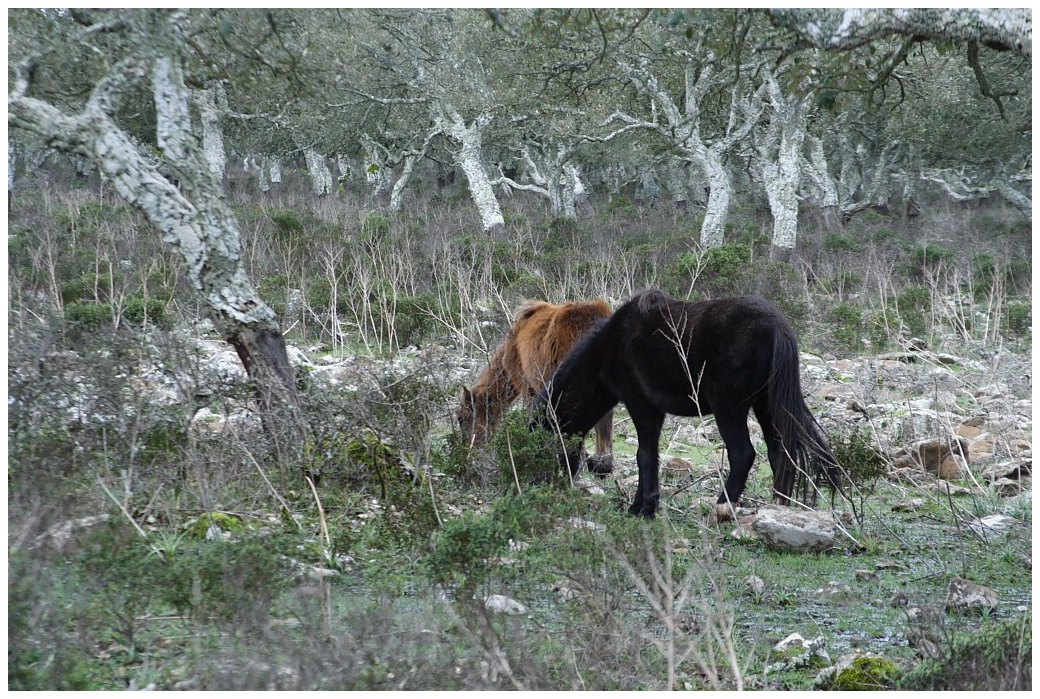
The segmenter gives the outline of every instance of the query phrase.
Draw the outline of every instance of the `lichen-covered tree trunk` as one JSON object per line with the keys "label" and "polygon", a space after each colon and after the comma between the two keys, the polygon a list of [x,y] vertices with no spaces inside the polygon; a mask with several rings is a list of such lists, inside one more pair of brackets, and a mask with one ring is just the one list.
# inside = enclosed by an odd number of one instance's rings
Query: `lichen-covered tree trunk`
{"label": "lichen-covered tree trunk", "polygon": [[10,213],[13,202],[13,197],[16,174],[16,149],[14,141],[8,138],[8,182],[9,204],[8,208]]}
{"label": "lichen-covered tree trunk", "polygon": [[723,244],[726,219],[733,190],[732,182],[724,162],[725,155],[738,143],[745,139],[757,123],[762,112],[762,86],[750,96],[740,96],[740,85],[731,85],[729,112],[724,133],[709,144],[701,135],[701,103],[710,90],[722,84],[715,75],[714,61],[710,61],[700,72],[691,65],[686,65],[682,107],[653,73],[648,62],[643,60],[638,68],[620,60],[617,65],[632,82],[638,91],[650,97],[665,120],[641,121],[615,111],[614,117],[628,123],[627,128],[645,128],[654,130],[677,148],[683,157],[696,164],[703,170],[709,191],[706,211],[701,230],[700,242],[703,247],[714,247]]}
{"label": "lichen-covered tree trunk", "polygon": [[402,171],[399,177],[394,183],[390,194],[389,209],[392,211],[400,211],[402,206],[404,192],[410,180],[415,166],[419,159],[419,155],[406,155],[402,165]]}
{"label": "lichen-covered tree trunk", "polygon": [[305,148],[304,153],[305,159],[314,195],[319,197],[329,195],[333,190],[333,177],[328,167],[324,156],[312,148]]}
{"label": "lichen-covered tree trunk", "polygon": [[491,121],[491,114],[484,112],[468,125],[459,113],[449,105],[441,105],[441,112],[434,117],[439,129],[449,136],[457,145],[456,162],[465,174],[471,195],[481,219],[483,230],[494,237],[502,237],[505,233],[505,224],[503,215],[492,185],[483,163],[483,131]]}
{"label": "lichen-covered tree trunk", "polygon": [[566,172],[568,177],[568,193],[569,197],[572,201],[576,216],[588,217],[594,214],[594,208],[590,200],[587,189],[581,176],[580,168],[573,163],[569,163],[566,168]]}
{"label": "lichen-covered tree trunk", "polygon": [[702,167],[707,180],[709,191],[704,220],[701,228],[700,243],[703,248],[717,247],[723,244],[726,220],[733,189],[730,176],[721,158],[711,150],[705,149],[697,159],[698,164]]}
{"label": "lichen-covered tree trunk", "polygon": [[796,32],[803,41],[818,48],[838,51],[852,49],[889,34],[896,34],[942,41],[977,41],[999,50],[1010,50],[1031,58],[1031,9],[942,8],[848,9],[818,9],[776,9],[768,11],[775,23]]}
{"label": "lichen-covered tree trunk", "polygon": [[[294,378],[276,316],[257,294],[245,271],[237,221],[225,201],[222,190],[190,129],[189,96],[178,61],[163,53],[149,63],[139,56],[122,61],[99,83],[82,111],[68,115],[47,102],[26,96],[27,81],[19,81],[9,97],[9,124],[38,134],[54,147],[89,158],[125,200],[140,209],[182,258],[189,278],[218,330],[235,349],[255,385],[262,418],[276,452],[285,457],[302,446],[307,431],[302,416]],[[150,72],[156,109],[156,140],[180,185],[179,189],[160,174],[157,164],[144,156],[114,120],[121,94],[147,79]]]}
{"label": "lichen-covered tree trunk", "polygon": [[803,87],[802,95],[784,94],[774,77],[767,70],[766,81],[773,113],[762,158],[763,183],[773,218],[773,230],[770,256],[772,260],[788,262],[792,260],[797,242],[798,226],[798,199],[797,194],[801,177],[801,150],[805,139],[808,114],[806,91]]}
{"label": "lichen-covered tree trunk", "polygon": [[218,182],[223,182],[226,169],[226,155],[221,124],[221,118],[227,102],[223,88],[218,82],[205,89],[192,91],[192,96],[199,112],[202,135],[202,148],[211,171]]}
{"label": "lichen-covered tree trunk", "polygon": [[825,210],[839,206],[839,197],[836,184],[830,174],[827,160],[824,152],[823,141],[819,136],[806,136],[809,145],[807,158],[803,168],[805,176],[812,185],[814,192],[814,204]]}

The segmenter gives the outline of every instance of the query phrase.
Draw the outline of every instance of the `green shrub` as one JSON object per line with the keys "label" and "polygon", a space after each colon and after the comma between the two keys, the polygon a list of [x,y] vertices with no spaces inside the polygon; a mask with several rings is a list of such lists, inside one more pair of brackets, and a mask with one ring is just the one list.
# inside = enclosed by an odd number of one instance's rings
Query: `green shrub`
{"label": "green shrub", "polygon": [[500,522],[489,516],[468,512],[449,521],[435,534],[433,548],[427,559],[428,570],[434,581],[447,585],[455,585],[470,594],[490,573],[492,559],[508,550],[509,535]]}
{"label": "green shrub", "polygon": [[396,300],[395,314],[393,320],[396,343],[398,347],[417,345],[424,341],[436,327],[434,316],[438,308],[438,299],[433,294],[427,293],[414,296],[399,296]]}
{"label": "green shrub", "polygon": [[374,212],[367,215],[362,221],[359,228],[360,238],[364,241],[370,243],[377,243],[385,238],[389,233],[391,229],[391,220],[384,213]]}
{"label": "green shrub", "polygon": [[[273,601],[292,581],[289,571],[290,563],[277,544],[276,538],[268,536],[229,541],[218,540],[193,542],[180,547],[165,566],[154,559],[151,564],[163,577],[155,592],[168,604],[180,613],[203,619],[208,617],[257,623],[266,619]],[[294,546],[288,545],[283,548],[291,550]]]}
{"label": "green shrub", "polygon": [[862,250],[862,245],[859,241],[852,237],[841,233],[832,233],[824,236],[822,247],[827,252],[840,254],[843,253],[855,253]]}
{"label": "green shrub", "polygon": [[114,280],[111,275],[103,273],[89,272],[63,283],[60,291],[62,300],[65,304],[82,301],[108,301],[114,284],[121,284],[121,279],[118,274]]}
{"label": "green shrub", "polygon": [[78,330],[87,331],[93,331],[113,322],[112,309],[110,303],[89,302],[84,301],[70,303],[64,306],[64,319]]}
{"label": "green shrub", "polygon": [[286,241],[295,235],[303,232],[304,228],[303,220],[294,212],[286,209],[277,209],[271,212],[270,218],[275,227],[276,235],[279,240]]}
{"label": "green shrub", "polygon": [[892,689],[902,673],[900,667],[894,662],[884,658],[873,656],[864,656],[857,658],[847,667],[837,672],[826,681],[820,688],[827,691],[878,691]]}
{"label": "green shrub", "polygon": [[638,208],[626,195],[614,195],[610,200],[606,209],[609,213],[616,214],[624,218],[629,218],[638,216]]}
{"label": "green shrub", "polygon": [[161,300],[154,298],[146,298],[139,295],[134,295],[127,298],[122,310],[122,318],[127,322],[134,325],[141,326],[148,324],[164,329],[168,329],[172,326],[166,312],[166,306]]}
{"label": "green shrub", "polygon": [[1031,690],[1031,644],[1032,628],[1030,611],[1018,618],[986,624],[978,633],[956,635],[950,643],[941,649],[941,657],[926,660],[903,676],[898,683],[897,689],[922,691],[993,690]]}
{"label": "green shrub", "polygon": [[911,285],[902,290],[897,297],[897,304],[898,316],[909,333],[913,336],[924,336],[928,334],[930,327],[932,295],[928,288],[920,285]]}
{"label": "green shrub", "polygon": [[1003,324],[1003,328],[1006,334],[1012,337],[1025,337],[1030,333],[1031,325],[1031,303],[1028,301],[1010,301],[1004,306]]}
{"label": "green shrub", "polygon": [[926,270],[934,271],[943,265],[950,263],[953,258],[953,253],[948,249],[938,243],[930,242],[925,244],[912,247],[908,252],[909,257],[907,271],[912,277],[919,277]]}
{"label": "green shrub", "polygon": [[888,461],[870,432],[858,428],[854,428],[835,435],[830,435],[830,446],[837,462],[852,485],[869,494],[875,489],[877,482],[888,472]]}
{"label": "green shrub", "polygon": [[832,337],[836,345],[841,349],[854,353],[861,351],[863,347],[864,325],[862,308],[849,303],[840,303],[828,310],[825,316],[825,321],[830,328]]}
{"label": "green shrub", "polygon": [[[561,464],[560,455],[562,447],[560,437],[552,431],[530,428],[530,415],[525,411],[513,411],[506,416],[502,424],[492,438],[491,443],[498,460],[501,482],[514,487],[518,481],[522,491],[526,485],[543,483],[562,484],[570,481]],[[572,436],[567,443],[573,449],[580,442],[580,438]]]}

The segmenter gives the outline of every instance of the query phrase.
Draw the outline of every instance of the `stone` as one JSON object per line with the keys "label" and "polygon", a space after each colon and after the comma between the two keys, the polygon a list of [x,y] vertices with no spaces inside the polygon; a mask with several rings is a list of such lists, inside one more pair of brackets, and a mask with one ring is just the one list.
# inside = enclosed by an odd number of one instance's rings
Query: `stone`
{"label": "stone", "polygon": [[994,534],[1000,533],[1006,531],[1016,524],[1015,518],[1000,514],[993,514],[968,522],[967,526],[979,535]]}
{"label": "stone", "polygon": [[693,466],[692,463],[680,457],[672,457],[661,463],[661,468],[664,470],[688,472],[693,470]]}
{"label": "stone", "polygon": [[825,400],[830,401],[840,401],[845,402],[849,400],[857,398],[857,393],[855,387],[845,384],[829,384],[818,390],[818,395]]}
{"label": "stone", "polygon": [[574,485],[580,490],[589,494],[590,495],[601,496],[605,495],[605,491],[603,487],[584,478],[579,478],[574,481]]}
{"label": "stone", "polygon": [[966,579],[956,577],[951,581],[945,604],[946,611],[969,613],[980,613],[992,611],[999,605],[999,599],[995,591],[987,587]]}
{"label": "stone", "polygon": [[[969,448],[968,440],[958,437],[922,440],[903,450],[905,456],[909,456],[912,463],[917,465],[925,471],[937,475],[941,478],[959,478],[962,473],[961,462],[954,458],[968,454]],[[900,466],[904,466],[904,462],[897,459],[896,464]]]}
{"label": "stone", "polygon": [[919,607],[906,607],[905,611],[907,623],[904,633],[909,646],[916,649],[921,656],[925,658],[939,657],[941,648],[948,639],[948,633],[944,627],[944,619],[943,610],[929,606]]}
{"label": "stone", "polygon": [[966,423],[963,423],[957,427],[956,431],[957,435],[966,439],[971,440],[976,439],[985,432],[979,426],[970,425]]}
{"label": "stone", "polygon": [[601,532],[606,531],[606,526],[596,522],[574,517],[567,520],[570,526],[576,529],[583,529]]}
{"label": "stone", "polygon": [[1008,497],[1017,495],[1027,489],[1028,485],[1021,480],[1008,478],[1001,478],[992,482],[992,486],[996,493],[1004,497]]}
{"label": "stone", "polygon": [[485,608],[494,613],[503,613],[511,615],[521,615],[527,612],[526,606],[515,600],[504,595],[496,594],[488,596],[484,601]]}
{"label": "stone", "polygon": [[1031,475],[1031,462],[1024,462],[1006,461],[986,467],[981,474],[984,480],[993,482],[1002,479],[1019,479],[1025,475]]}
{"label": "stone", "polygon": [[824,603],[835,605],[843,605],[852,603],[858,600],[858,596],[854,593],[849,585],[845,583],[837,581],[829,581],[827,584],[815,591],[817,600]]}
{"label": "stone", "polygon": [[759,597],[764,593],[766,586],[765,580],[755,575],[750,575],[744,579],[744,584],[747,590],[752,596]]}
{"label": "stone", "polygon": [[952,484],[945,480],[938,480],[935,484],[936,491],[941,495],[958,496],[970,495],[972,491],[968,488]]}
{"label": "stone", "polygon": [[773,649],[782,659],[765,667],[765,673],[784,671],[809,666],[815,664],[830,663],[830,658],[825,648],[825,640],[822,636],[809,641],[797,633],[792,633],[776,644]]}
{"label": "stone", "polygon": [[752,524],[752,528],[766,546],[773,549],[799,552],[804,551],[826,551],[834,545],[835,529],[831,513],[798,511],[783,506],[760,511]]}
{"label": "stone", "polygon": [[887,606],[894,608],[906,608],[910,602],[905,592],[901,591],[897,591],[890,599]]}
{"label": "stone", "polygon": [[89,533],[108,523],[112,517],[109,513],[72,520],[64,521],[53,526],[34,540],[33,547],[52,547],[62,553],[70,553],[78,537]]}
{"label": "stone", "polygon": [[921,498],[910,498],[899,500],[892,505],[892,510],[898,512],[913,512],[923,507],[925,501]]}
{"label": "stone", "polygon": [[970,442],[968,452],[969,458],[974,461],[985,459],[993,456],[994,452],[994,445],[992,441],[987,439],[976,439]]}

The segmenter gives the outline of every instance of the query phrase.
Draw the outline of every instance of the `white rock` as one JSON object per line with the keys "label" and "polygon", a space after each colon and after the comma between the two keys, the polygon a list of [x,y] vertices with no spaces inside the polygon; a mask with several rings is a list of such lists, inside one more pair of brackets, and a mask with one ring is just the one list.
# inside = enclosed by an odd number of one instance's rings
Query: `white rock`
{"label": "white rock", "polygon": [[831,514],[827,512],[803,512],[784,507],[760,510],[751,526],[767,547],[781,550],[804,551],[826,551],[834,545],[835,529]]}
{"label": "white rock", "polygon": [[504,613],[512,615],[521,615],[526,613],[527,609],[523,604],[504,595],[491,595],[484,600],[485,607],[490,611],[496,613]]}

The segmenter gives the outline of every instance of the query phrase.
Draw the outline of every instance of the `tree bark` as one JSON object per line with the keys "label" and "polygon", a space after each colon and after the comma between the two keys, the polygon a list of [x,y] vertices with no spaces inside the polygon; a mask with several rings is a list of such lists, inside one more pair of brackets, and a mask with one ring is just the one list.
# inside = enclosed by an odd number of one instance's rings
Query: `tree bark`
{"label": "tree bark", "polygon": [[312,191],[314,195],[319,197],[329,195],[333,190],[333,178],[323,155],[311,148],[305,148],[304,154],[312,186]]}
{"label": "tree bark", "polygon": [[199,111],[202,136],[202,148],[211,171],[218,182],[223,182],[226,169],[226,155],[221,124],[221,117],[226,108],[227,102],[223,87],[218,82],[205,89],[192,91],[192,97]]}
{"label": "tree bark", "polygon": [[730,109],[724,133],[709,145],[701,135],[701,103],[710,88],[718,84],[714,74],[714,57],[711,56],[700,74],[696,73],[692,65],[686,66],[684,98],[682,109],[655,76],[646,61],[637,68],[619,60],[618,66],[640,93],[649,97],[664,117],[666,123],[660,123],[657,117],[652,121],[642,121],[616,111],[608,122],[617,119],[627,123],[626,128],[647,128],[655,131],[677,148],[684,158],[696,164],[703,170],[709,190],[706,214],[701,228],[700,241],[703,246],[712,247],[723,244],[726,219],[733,188],[730,176],[725,167],[724,157],[736,144],[746,138],[758,121],[762,111],[762,87],[748,98],[739,97],[739,88],[735,84],[731,90]]}
{"label": "tree bark", "polygon": [[807,91],[802,89],[802,96],[784,95],[772,74],[766,70],[766,80],[773,113],[765,147],[761,149],[764,153],[762,167],[763,181],[773,219],[771,259],[789,261],[793,259],[798,236],[798,191],[801,175],[801,150],[806,134],[806,125],[808,117]]}
{"label": "tree bark", "polygon": [[[256,387],[260,412],[275,449],[281,454],[302,444],[307,431],[276,315],[258,296],[245,271],[237,221],[227,205],[220,186],[191,131],[189,96],[179,62],[170,50],[149,61],[136,55],[119,62],[95,87],[85,107],[79,113],[65,114],[47,102],[26,96],[28,85],[27,71],[21,74],[9,96],[9,125],[36,133],[55,148],[89,158],[124,199],[142,211],[181,256],[189,279],[201,298],[219,333],[234,346]],[[155,101],[157,142],[180,185],[178,189],[160,173],[158,165],[144,156],[114,120],[122,95],[146,80],[150,73]]]}
{"label": "tree bark", "polygon": [[462,117],[452,106],[442,104],[438,114],[434,114],[434,120],[440,130],[451,138],[458,146],[455,160],[466,176],[471,195],[479,213],[484,231],[494,237],[505,237],[505,224],[503,215],[483,163],[483,148],[482,144],[483,130],[490,124],[492,116],[486,112],[481,114],[468,125]]}
{"label": "tree bark", "polygon": [[938,41],[977,41],[997,50],[1013,51],[1031,58],[1031,9],[916,9],[895,9],[781,9],[767,10],[774,23],[793,31],[804,41],[817,48],[833,51],[849,50],[868,43],[877,38],[892,34],[925,38]]}

